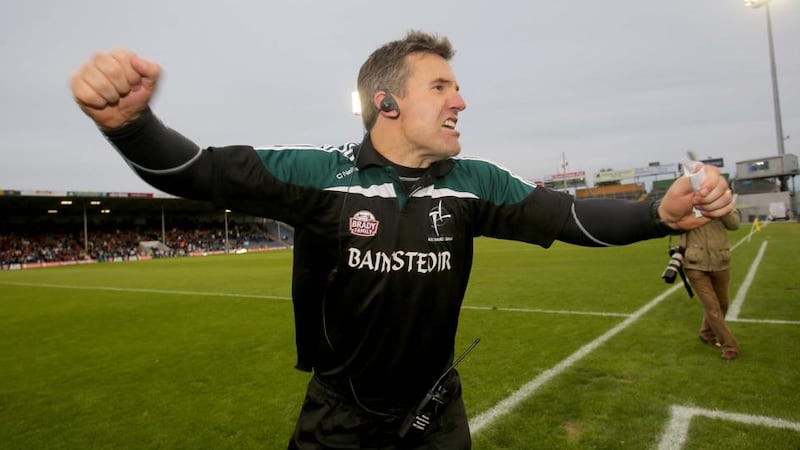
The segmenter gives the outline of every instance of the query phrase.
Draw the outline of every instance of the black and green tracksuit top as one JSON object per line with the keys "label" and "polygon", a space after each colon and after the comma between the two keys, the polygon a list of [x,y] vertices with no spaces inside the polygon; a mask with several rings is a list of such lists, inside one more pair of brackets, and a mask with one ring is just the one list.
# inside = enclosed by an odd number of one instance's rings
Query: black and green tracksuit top
{"label": "black and green tracksuit top", "polygon": [[[138,174],[153,186],[176,196],[211,201],[225,208],[282,221],[295,227],[292,291],[295,319],[298,368],[329,376],[347,376],[361,396],[401,401],[419,399],[452,361],[459,312],[469,278],[473,255],[473,237],[484,236],[522,241],[548,248],[556,239],[583,245],[616,245],[665,234],[652,222],[649,206],[617,201],[597,202],[573,202],[572,196],[533,186],[494,164],[477,160],[453,158],[434,163],[407,193],[395,169],[373,148],[368,134],[361,143],[327,147],[301,146],[199,148],[183,136],[165,126],[149,111],[140,120],[106,135]],[[622,217],[608,221],[609,211]]]}

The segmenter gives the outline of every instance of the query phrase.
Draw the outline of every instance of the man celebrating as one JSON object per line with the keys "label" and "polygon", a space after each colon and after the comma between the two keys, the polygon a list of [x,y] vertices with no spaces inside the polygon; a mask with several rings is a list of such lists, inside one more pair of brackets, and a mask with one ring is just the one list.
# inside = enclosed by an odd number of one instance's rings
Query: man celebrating
{"label": "man celebrating", "polygon": [[[460,151],[458,120],[466,105],[449,62],[455,52],[447,38],[415,31],[374,51],[359,70],[358,85],[366,134],[361,142],[334,146],[236,146],[203,149],[159,121],[149,107],[161,71],[158,65],[124,49],[96,55],[71,78],[73,97],[139,175],[158,189],[183,197],[214,202],[218,206],[283,221],[295,227],[293,289],[298,369],[313,372],[289,448],[470,448],[470,435],[457,371],[452,370],[456,329],[473,257],[473,239],[478,236],[512,239],[548,247],[556,240],[587,246],[622,245],[696,227],[732,211],[731,192],[716,168],[705,166],[705,180],[696,192],[687,178],[677,180],[659,203],[612,200],[575,201],[571,196],[530,185],[492,163],[456,158]],[[421,420],[413,420],[418,406],[430,391],[437,393]],[[705,217],[696,218],[692,208],[700,209]]]}

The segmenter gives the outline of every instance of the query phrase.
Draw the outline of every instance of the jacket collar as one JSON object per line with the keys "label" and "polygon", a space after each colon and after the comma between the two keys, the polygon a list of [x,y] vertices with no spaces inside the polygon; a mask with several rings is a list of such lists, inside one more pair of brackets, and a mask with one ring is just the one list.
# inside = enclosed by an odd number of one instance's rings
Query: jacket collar
{"label": "jacket collar", "polygon": [[[355,164],[359,171],[371,166],[385,167],[392,164],[375,149],[371,141],[371,135],[367,133],[355,152]],[[450,172],[454,165],[453,157],[438,161],[432,164],[429,168],[427,172],[436,177],[441,177]]]}

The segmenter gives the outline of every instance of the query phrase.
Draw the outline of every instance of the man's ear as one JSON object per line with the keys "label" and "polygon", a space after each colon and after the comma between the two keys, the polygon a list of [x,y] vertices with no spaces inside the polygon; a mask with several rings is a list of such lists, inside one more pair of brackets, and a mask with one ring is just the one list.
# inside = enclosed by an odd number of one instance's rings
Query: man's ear
{"label": "man's ear", "polygon": [[387,91],[381,91],[375,94],[376,107],[382,112],[385,117],[392,119],[398,118],[400,114],[400,109],[393,95]]}

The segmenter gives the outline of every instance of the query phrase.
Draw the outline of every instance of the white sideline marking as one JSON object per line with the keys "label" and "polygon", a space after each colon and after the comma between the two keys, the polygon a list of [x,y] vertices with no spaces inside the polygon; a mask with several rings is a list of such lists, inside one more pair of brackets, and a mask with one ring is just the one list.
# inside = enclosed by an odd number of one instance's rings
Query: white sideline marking
{"label": "white sideline marking", "polygon": [[746,242],[749,242],[748,236],[744,236],[746,237],[741,238],[738,242],[731,247],[731,251],[733,251],[739,246]]}
{"label": "white sideline marking", "polygon": [[800,321],[777,320],[761,319],[743,319],[739,318],[735,319],[726,319],[727,322],[750,323],[767,324],[777,324],[782,325],[780,324],[793,325],[800,325]]}
{"label": "white sideline marking", "polygon": [[126,292],[151,293],[159,294],[176,295],[207,296],[232,297],[239,298],[252,298],[276,300],[291,300],[290,297],[249,294],[224,293],[214,292],[188,291],[164,290],[137,288],[124,288],[96,286],[63,285],[53,284],[43,284],[12,282],[8,282],[2,281],[0,284],[28,287],[43,288],[73,289],[80,290],[98,290],[103,291]]}
{"label": "white sideline marking", "polygon": [[687,437],[691,420],[696,416],[700,416],[710,418],[738,422],[747,424],[765,426],[775,428],[784,428],[800,432],[800,423],[764,416],[758,416],[704,409],[700,408],[675,405],[671,407],[672,413],[672,417],[663,434],[660,442],[658,446],[658,450],[680,450],[686,442]]}
{"label": "white sideline marking", "polygon": [[[9,285],[39,288],[44,288],[109,291],[116,292],[133,292],[172,295],[242,298],[247,298],[290,301],[292,297],[275,296],[252,294],[244,294],[213,292],[164,290],[137,288],[126,288],[99,286],[89,286],[29,283],[0,281],[0,285]],[[586,311],[554,310],[519,308],[493,307],[463,305],[462,309],[481,311],[489,311],[535,313],[552,314],[599,316],[610,317],[629,317],[632,315],[625,313],[617,313]],[[745,319],[735,318],[728,321],[755,323],[800,325],[800,321],[769,320],[759,319]]]}
{"label": "white sideline marking", "polygon": [[[680,283],[669,288],[633,314],[586,312],[559,310],[552,310],[471,306],[462,306],[463,309],[489,311],[532,312],[562,314],[576,314],[625,317],[628,318],[593,341],[582,347],[552,368],[545,371],[491,408],[472,418],[469,424],[472,433],[476,434],[502,416],[506,414],[537,391],[540,387],[563,372],[584,357],[630,325],[674,292],[682,287]],[[291,300],[291,297],[270,296],[247,294],[215,293],[188,291],[177,291],[129,288],[99,287],[8,282],[0,281],[0,284],[35,287],[135,292],[181,295],[216,296],[227,297],[273,299],[278,300]],[[800,322],[790,321],[735,319],[741,322],[782,324],[800,324]],[[748,275],[751,282],[757,263],[754,262]],[[764,241],[757,258],[759,262],[766,245]],[[745,241],[745,237],[733,246],[732,251]],[[742,295],[746,295],[746,289]]]}
{"label": "white sideline marking", "polygon": [[465,305],[461,307],[464,309],[486,311],[522,312],[527,313],[537,313],[560,314],[583,315],[605,316],[616,317],[628,317],[631,315],[627,313],[615,313],[603,312],[581,311],[559,310],[532,309],[522,308],[487,307],[485,306],[469,306]]}
{"label": "white sideline marking", "polygon": [[[626,328],[655,306],[683,285],[677,284],[665,291],[621,323],[560,362],[555,366],[545,371],[491,408],[479,414],[471,419],[469,425],[472,433],[476,435],[484,428],[491,425],[495,420],[508,413],[520,403],[525,400],[551,379],[557,376],[618,333]],[[791,321],[746,320],[749,322],[764,323],[796,323]],[[754,262],[748,275],[751,282],[758,264]],[[746,236],[734,245],[733,250],[747,240]],[[758,262],[766,246],[766,242],[764,242],[759,253]],[[743,298],[747,290],[741,290]]]}
{"label": "white sideline marking", "polygon": [[591,342],[587,344],[551,368],[545,371],[491,408],[470,419],[469,426],[473,434],[477,434],[500,417],[508,413],[520,403],[528,398],[543,385],[553,378],[559,375],[571,366],[639,319],[643,315],[678,289],[683,288],[682,284],[675,284],[619,324]]}
{"label": "white sideline marking", "polygon": [[[225,293],[219,292],[185,291],[165,290],[138,288],[125,288],[101,286],[90,286],[30,283],[0,281],[0,285],[10,285],[27,287],[42,288],[108,291],[115,292],[131,292],[159,294],[216,297],[247,298],[290,301],[291,297],[250,294]],[[574,315],[614,317],[629,317],[632,315],[625,313],[618,313],[587,311],[553,310],[521,308],[477,306],[465,305],[461,309],[481,311],[492,311]],[[739,322],[800,325],[800,321],[767,320],[757,319],[741,319],[737,318],[727,320]]]}
{"label": "white sideline marking", "polygon": [[[162,290],[138,288],[126,288],[99,286],[89,286],[29,283],[0,281],[0,285],[9,285],[39,288],[73,289],[80,290],[95,290],[104,291],[149,293],[171,295],[206,296],[219,297],[250,298],[276,300],[291,300],[291,297],[250,294],[191,291]],[[463,306],[463,309],[494,311],[538,313],[563,314],[603,316],[622,317],[628,317],[630,314],[622,313],[612,313],[585,311],[551,310],[539,309],[509,308],[497,307]]]}
{"label": "white sideline marking", "polygon": [[737,294],[728,311],[726,317],[730,320],[734,320],[738,319],[744,299],[752,283],[759,265],[767,247],[768,242],[764,241],[761,245],[759,251],[750,268],[743,282],[738,289]]}

